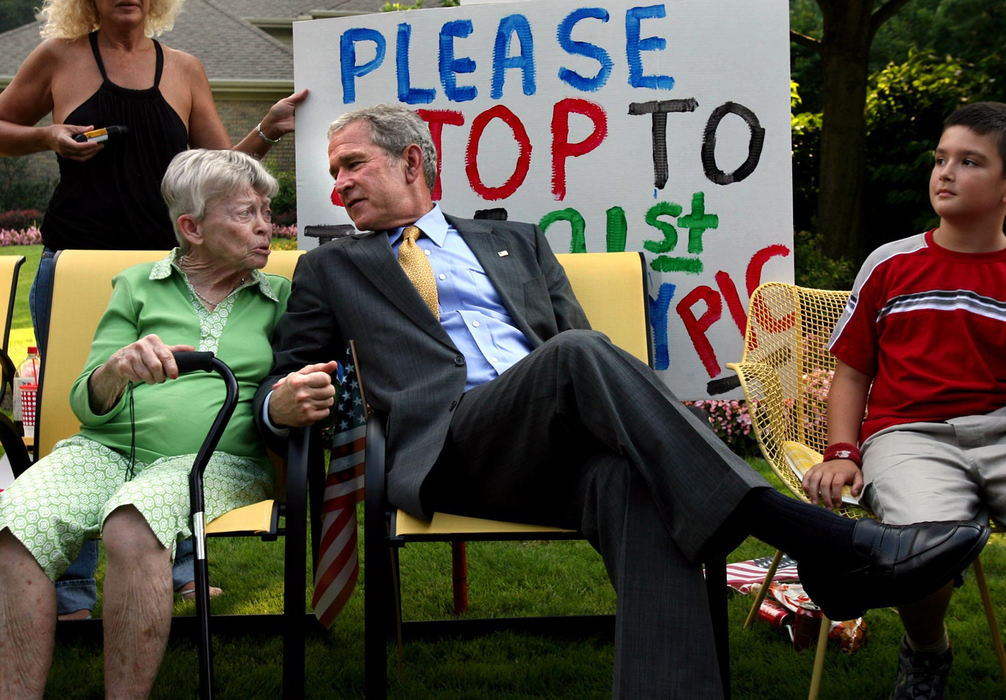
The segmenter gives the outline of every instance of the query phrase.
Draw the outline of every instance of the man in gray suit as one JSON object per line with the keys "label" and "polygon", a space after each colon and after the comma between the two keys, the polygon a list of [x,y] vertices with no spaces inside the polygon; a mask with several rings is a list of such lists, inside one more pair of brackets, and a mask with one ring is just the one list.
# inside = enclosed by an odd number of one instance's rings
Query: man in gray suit
{"label": "man in gray suit", "polygon": [[728,551],[749,533],[795,556],[814,599],[835,619],[854,617],[865,609],[916,598],[948,581],[974,558],[989,535],[986,527],[972,523],[934,523],[896,528],[867,521],[851,521],[778,494],[697,420],[650,370],[590,327],[539,227],[513,222],[467,220],[444,215],[430,198],[438,159],[427,127],[412,111],[395,106],[376,106],[343,115],[330,126],[329,161],[336,190],[360,234],[337,240],[305,255],[298,264],[288,311],[276,330],[274,374],[263,383],[257,399],[266,432],[310,424],[328,415],[335,391],[329,376],[349,338],[355,340],[370,404],[388,417],[388,493],[392,504],[423,517],[437,510],[580,529],[600,553],[618,594],[614,694],[618,697],[722,697],[700,561],[704,550]]}

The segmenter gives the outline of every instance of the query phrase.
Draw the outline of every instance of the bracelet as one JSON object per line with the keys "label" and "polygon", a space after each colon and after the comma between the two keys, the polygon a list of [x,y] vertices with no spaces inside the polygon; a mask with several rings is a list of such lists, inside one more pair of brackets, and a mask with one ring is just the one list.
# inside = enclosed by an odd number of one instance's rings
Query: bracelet
{"label": "bracelet", "polygon": [[823,461],[828,461],[836,459],[846,459],[855,463],[858,467],[862,468],[862,459],[860,450],[855,444],[842,442],[832,444],[827,447],[823,455]]}
{"label": "bracelet", "polygon": [[256,128],[259,137],[265,142],[271,145],[277,144],[282,140],[282,136],[278,138],[274,139],[267,137],[261,127],[262,125],[260,121]]}

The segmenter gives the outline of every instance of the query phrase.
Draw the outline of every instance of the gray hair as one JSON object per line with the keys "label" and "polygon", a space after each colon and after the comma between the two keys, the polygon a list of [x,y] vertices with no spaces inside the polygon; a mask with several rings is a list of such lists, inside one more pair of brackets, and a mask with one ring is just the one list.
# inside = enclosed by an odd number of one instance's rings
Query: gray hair
{"label": "gray hair", "polygon": [[189,244],[178,228],[177,219],[187,214],[199,221],[205,216],[207,203],[212,198],[230,195],[249,185],[260,195],[272,198],[279,189],[278,181],[256,159],[239,151],[227,150],[191,149],[179,153],[171,161],[162,180],[161,191],[174,227],[176,238],[183,251],[187,250]]}
{"label": "gray hair", "polygon": [[369,123],[373,142],[392,158],[400,159],[406,148],[414,143],[422,150],[424,179],[432,192],[437,176],[437,153],[433,140],[426,122],[412,110],[397,105],[381,104],[363,108],[342,114],[330,124],[327,135],[329,140],[339,131],[358,121]]}

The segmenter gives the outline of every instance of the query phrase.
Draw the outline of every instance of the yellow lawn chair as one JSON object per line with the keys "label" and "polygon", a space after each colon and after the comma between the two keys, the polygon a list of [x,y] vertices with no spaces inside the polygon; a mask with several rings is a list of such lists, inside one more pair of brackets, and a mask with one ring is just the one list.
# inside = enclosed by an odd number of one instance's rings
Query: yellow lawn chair
{"label": "yellow lawn chair", "polygon": [[[15,367],[8,351],[9,338],[20,269],[25,260],[23,255],[0,255],[0,317],[3,321],[2,340],[0,353],[0,400],[13,390],[13,379],[15,372]],[[13,422],[6,414],[0,413],[0,442],[4,449],[14,475],[20,474],[31,463],[27,455],[21,447],[22,441],[19,432]]]}
{"label": "yellow lawn chair", "polygon": [[[769,282],[758,287],[752,295],[749,306],[743,358],[740,362],[728,364],[739,376],[759,447],[772,469],[797,497],[809,502],[801,487],[802,473],[820,461],[827,444],[827,393],[835,366],[835,359],[827,349],[827,343],[849,297],[849,292],[812,289],[776,282]],[[974,569],[1001,670],[1006,680],[1006,657],[980,560],[975,559]],[[824,617],[818,640],[808,698],[816,698],[819,691],[830,622]],[[774,576],[782,553],[778,551],[745,621],[745,628],[751,624]],[[845,502],[837,511],[849,517],[871,516],[867,509]]]}
{"label": "yellow lawn chair", "polygon": [[[39,409],[35,444],[38,456],[48,455],[56,442],[77,432],[80,423],[69,406],[70,388],[86,361],[94,331],[111,295],[111,278],[128,266],[163,258],[167,251],[63,250],[56,256],[48,345],[42,360],[38,401]],[[303,696],[304,668],[304,634],[310,624],[317,624],[313,616],[305,614],[305,581],[307,474],[291,468],[277,485],[277,493],[287,493],[286,503],[271,499],[230,511],[206,525],[206,535],[252,535],[271,540],[285,533],[284,611],[282,615],[213,616],[214,629],[247,632],[282,632],[284,636],[284,692],[294,698]],[[265,271],[290,277],[302,251],[273,251]],[[195,618],[175,618],[172,628],[183,628]],[[285,528],[280,526],[280,514],[286,514]],[[86,621],[59,624],[84,625]]]}
{"label": "yellow lawn chair", "polygon": [[[612,626],[612,616],[580,616],[478,620],[467,619],[420,622],[402,620],[397,551],[408,542],[446,541],[456,543],[471,540],[541,540],[582,538],[576,531],[437,513],[427,522],[388,506],[386,497],[384,419],[374,413],[367,422],[365,523],[366,580],[365,593],[366,696],[383,698],[386,691],[387,652],[386,639],[392,628],[397,634],[400,668],[404,627],[414,633],[437,633],[451,629],[486,632],[510,626],[547,633],[562,627],[584,631]],[[640,253],[561,254],[557,256],[593,328],[605,333],[615,343],[648,364],[652,364],[646,268]],[[706,579],[724,688],[729,689],[729,658],[726,628],[725,557],[718,555],[706,557]],[[360,380],[365,392],[366,374],[364,367]]]}

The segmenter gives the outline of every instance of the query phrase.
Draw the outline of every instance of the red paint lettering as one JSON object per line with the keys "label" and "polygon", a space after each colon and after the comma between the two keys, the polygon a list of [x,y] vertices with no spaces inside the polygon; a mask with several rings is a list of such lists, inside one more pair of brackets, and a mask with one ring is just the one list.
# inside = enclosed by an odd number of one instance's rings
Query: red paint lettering
{"label": "red paint lettering", "polygon": [[[503,105],[497,105],[477,116],[473,121],[465,156],[465,170],[472,189],[485,200],[500,200],[511,196],[523,182],[529,170],[532,147],[526,130],[516,115]],[[478,171],[477,158],[481,137],[490,120],[498,118],[509,126],[519,147],[519,155],[513,172],[504,184],[498,187],[491,187],[484,184]]]}
{"label": "red paint lettering", "polygon": [[[566,194],[566,160],[571,157],[577,157],[588,153],[600,145],[606,136],[607,128],[606,114],[599,105],[585,100],[574,98],[560,100],[554,107],[551,127],[552,133],[552,192],[555,200],[562,201]],[[576,143],[569,143],[569,117],[571,113],[581,114],[593,121],[594,129],[584,140]]]}
{"label": "red paint lettering", "polygon": [[735,285],[729,274],[723,271],[720,271],[715,274],[715,280],[730,313],[742,337],[745,332],[747,321],[747,317],[745,309],[745,304],[740,299]]}
{"label": "red paint lettering", "polygon": [[450,110],[439,110],[417,109],[417,113],[428,125],[437,153],[437,178],[432,193],[432,199],[438,202],[442,197],[442,136],[444,124],[461,127],[464,123],[464,116],[460,111]]}
{"label": "red paint lettering", "polygon": [[[695,349],[710,378],[715,377],[720,373],[719,364],[712,345],[706,337],[705,333],[713,323],[720,319],[722,311],[722,302],[718,293],[708,286],[703,285],[697,287],[687,294],[676,306],[676,310],[683,323]],[[706,306],[705,312],[698,318],[693,314],[692,306],[703,301]]]}

